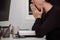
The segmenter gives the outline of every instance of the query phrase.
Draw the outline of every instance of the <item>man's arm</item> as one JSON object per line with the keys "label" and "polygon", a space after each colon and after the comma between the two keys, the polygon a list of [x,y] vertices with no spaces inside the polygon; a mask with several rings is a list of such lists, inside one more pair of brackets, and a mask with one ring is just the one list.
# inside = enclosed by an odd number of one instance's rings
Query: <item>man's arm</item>
{"label": "man's arm", "polygon": [[38,27],[39,26],[46,20],[46,14],[44,12],[42,15],[42,18],[38,18],[36,19],[34,24],[32,28],[32,30],[35,30],[36,26]]}
{"label": "man's arm", "polygon": [[[58,10],[58,9],[55,9],[55,7],[53,7],[53,9],[50,10],[50,12],[48,12],[48,15],[47,15],[48,17],[46,19],[42,24],[36,21],[35,21],[35,25],[33,25],[35,28],[36,35],[37,37],[42,37],[51,31],[54,30],[59,24],[58,24],[58,17],[59,17],[60,12],[59,11],[60,9]],[[40,26],[39,24],[41,24]],[[48,15],[49,15],[49,16]],[[39,20],[38,21],[39,21]]]}

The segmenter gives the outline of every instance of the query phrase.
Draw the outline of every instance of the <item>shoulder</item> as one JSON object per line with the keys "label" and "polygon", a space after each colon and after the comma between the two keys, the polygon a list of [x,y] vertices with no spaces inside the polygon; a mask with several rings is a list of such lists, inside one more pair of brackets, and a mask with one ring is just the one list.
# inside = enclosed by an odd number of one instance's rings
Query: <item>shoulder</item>
{"label": "shoulder", "polygon": [[55,6],[55,10],[54,13],[56,17],[60,17],[60,6]]}
{"label": "shoulder", "polygon": [[55,20],[56,21],[60,20],[59,16],[60,18],[60,7],[58,6],[53,6],[50,11],[46,14],[47,19],[51,20]]}
{"label": "shoulder", "polygon": [[60,6],[53,6],[49,12],[48,11],[47,16],[56,16],[54,17],[60,16]]}
{"label": "shoulder", "polygon": [[52,11],[50,17],[56,21],[56,23],[60,23],[60,17],[59,19],[60,15],[60,6],[55,6],[50,10]]}

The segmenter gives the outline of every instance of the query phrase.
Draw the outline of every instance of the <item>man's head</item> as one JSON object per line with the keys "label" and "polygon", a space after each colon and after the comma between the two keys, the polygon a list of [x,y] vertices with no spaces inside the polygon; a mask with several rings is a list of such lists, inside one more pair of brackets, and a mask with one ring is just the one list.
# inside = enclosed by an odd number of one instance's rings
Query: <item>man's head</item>
{"label": "man's head", "polygon": [[53,5],[57,4],[59,2],[60,4],[60,0],[32,0],[32,2],[34,2],[38,4],[43,4],[45,2],[51,3]]}
{"label": "man's head", "polygon": [[46,0],[31,0],[31,2],[39,4],[44,4],[42,3]]}

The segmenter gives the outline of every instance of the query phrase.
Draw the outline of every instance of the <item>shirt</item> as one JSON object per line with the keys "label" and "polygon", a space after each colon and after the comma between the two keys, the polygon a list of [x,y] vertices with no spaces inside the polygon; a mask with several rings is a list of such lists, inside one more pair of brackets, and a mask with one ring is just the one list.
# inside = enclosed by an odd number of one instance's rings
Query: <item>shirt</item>
{"label": "shirt", "polygon": [[46,39],[49,40],[56,40],[60,39],[60,17],[59,19],[60,15],[60,10],[59,6],[53,6],[50,11],[46,14],[45,13],[41,19],[39,18],[36,19],[34,24],[32,28],[32,30],[35,30],[36,34],[36,36],[41,38],[42,37],[45,35],[46,35]]}

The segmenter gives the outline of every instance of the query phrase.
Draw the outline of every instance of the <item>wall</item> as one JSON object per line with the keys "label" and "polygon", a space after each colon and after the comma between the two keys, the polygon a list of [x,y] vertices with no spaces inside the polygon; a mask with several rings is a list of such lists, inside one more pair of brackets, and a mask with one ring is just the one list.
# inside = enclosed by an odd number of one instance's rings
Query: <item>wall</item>
{"label": "wall", "polygon": [[16,34],[19,28],[20,29],[30,29],[30,31],[32,27],[35,19],[31,16],[28,16],[28,0],[11,0],[11,3],[9,16],[9,21],[2,21],[0,22],[0,26],[5,26],[11,24],[14,26],[14,33]]}
{"label": "wall", "polygon": [[21,29],[19,28],[27,29],[31,29],[34,22],[34,20],[28,18],[28,19],[25,18],[29,16],[27,16],[28,12],[28,0],[11,0],[11,3],[9,16],[9,21],[4,21],[0,22],[0,25],[3,26],[11,24],[14,26],[15,31],[19,29],[17,28]]}

